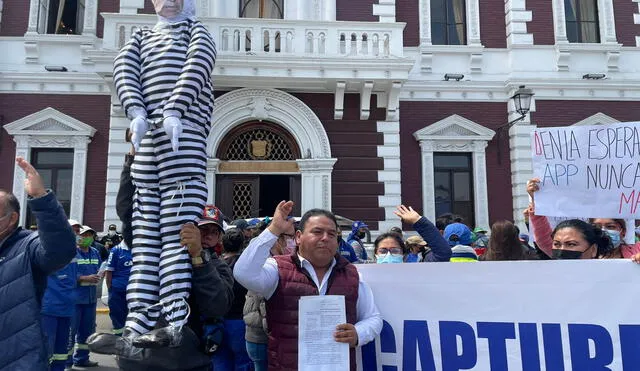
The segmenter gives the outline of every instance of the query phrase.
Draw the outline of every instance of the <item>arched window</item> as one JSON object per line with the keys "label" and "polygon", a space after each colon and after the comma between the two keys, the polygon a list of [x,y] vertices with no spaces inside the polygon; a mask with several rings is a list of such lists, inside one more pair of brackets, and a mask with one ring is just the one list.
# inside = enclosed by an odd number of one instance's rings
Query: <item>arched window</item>
{"label": "arched window", "polygon": [[294,161],[300,158],[300,152],[298,146],[290,133],[276,125],[261,122],[257,123],[250,123],[242,125],[230,132],[220,146],[218,152],[218,159],[225,161]]}
{"label": "arched window", "polygon": [[259,18],[284,19],[284,0],[242,0],[240,3],[240,17],[249,18]]}

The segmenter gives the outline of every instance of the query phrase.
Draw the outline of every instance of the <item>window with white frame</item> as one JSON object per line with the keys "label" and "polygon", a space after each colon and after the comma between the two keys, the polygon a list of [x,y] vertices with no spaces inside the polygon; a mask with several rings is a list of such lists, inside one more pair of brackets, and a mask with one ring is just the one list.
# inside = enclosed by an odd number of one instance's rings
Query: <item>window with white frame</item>
{"label": "window with white frame", "polygon": [[433,45],[466,45],[466,7],[465,0],[431,0],[431,40]]}
{"label": "window with white frame", "polygon": [[420,33],[421,45],[425,46],[430,45],[463,45],[475,47],[481,46],[480,29],[480,21],[479,6],[480,0],[419,0],[420,26]]}
{"label": "window with white frame", "polygon": [[434,220],[438,215],[449,213],[462,215],[468,225],[489,226],[488,209],[486,151],[487,143],[496,135],[494,131],[458,115],[454,114],[433,124],[428,125],[414,133],[414,137],[420,144],[421,153],[423,212],[430,220]]}
{"label": "window with white frame", "polygon": [[434,192],[436,217],[445,214],[453,214],[462,216],[467,223],[475,223],[474,206],[472,157],[472,153],[456,152],[437,152],[433,154],[434,174]]}
{"label": "window with white frame", "polygon": [[[31,154],[31,163],[41,176],[44,184],[45,188],[50,189],[55,193],[58,201],[62,206],[66,215],[70,215],[73,178],[74,148],[58,148],[54,149],[46,148],[33,148]],[[35,224],[35,218],[31,211],[29,211],[25,225],[28,226]]]}
{"label": "window with white frame", "polygon": [[41,34],[74,34],[78,35],[82,34],[84,23],[85,0],[38,0],[38,12],[37,31]]}
{"label": "window with white frame", "polygon": [[564,0],[565,8],[565,18],[567,41],[574,43],[599,43],[600,39],[599,20],[597,0]]}
{"label": "window with white frame", "polygon": [[616,33],[615,16],[614,6],[612,0],[552,0],[554,21],[555,38],[556,44],[575,43],[603,44],[618,45]]}

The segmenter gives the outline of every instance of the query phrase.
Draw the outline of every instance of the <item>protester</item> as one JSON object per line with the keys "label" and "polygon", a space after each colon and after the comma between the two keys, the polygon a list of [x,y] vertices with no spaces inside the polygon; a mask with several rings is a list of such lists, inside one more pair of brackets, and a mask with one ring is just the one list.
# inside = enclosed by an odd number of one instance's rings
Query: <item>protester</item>
{"label": "protester", "polygon": [[613,250],[613,246],[607,234],[601,229],[581,220],[575,219],[559,222],[551,234],[552,242],[552,256],[556,259],[584,259],[605,258]]}
{"label": "protester", "polygon": [[80,230],[82,226],[82,224],[76,220],[72,219],[68,219],[68,223],[71,227],[75,235],[79,235]]}
{"label": "protester", "polygon": [[481,260],[490,261],[525,260],[531,258],[528,248],[524,247],[519,238],[519,232],[517,228],[512,222],[504,220],[495,222],[491,227],[491,235],[486,252],[482,255]]}
{"label": "protester", "polygon": [[390,233],[394,233],[399,234],[404,240],[404,235],[402,229],[399,227],[395,226],[395,227],[390,228],[388,232]]}
{"label": "protester", "polygon": [[[246,325],[245,339],[247,352],[253,363],[255,371],[266,371],[268,368],[267,346],[268,340],[266,318],[266,304],[264,298],[254,292],[248,291],[243,311],[243,319]],[[279,236],[270,251],[270,256],[285,255],[290,255],[296,253],[295,238],[295,230],[294,225],[290,225],[286,231]]]}
{"label": "protester", "polygon": [[21,157],[17,157],[16,163],[26,174],[24,189],[29,198],[28,203],[29,209],[35,216],[39,230],[35,232],[25,230],[18,226],[20,218],[20,204],[14,194],[0,189],[0,258],[1,264],[0,285],[5,293],[12,293],[3,296],[0,300],[0,370],[44,370],[48,366],[46,341],[42,335],[41,318],[41,300],[46,288],[48,276],[69,264],[76,254],[75,237],[63,209],[52,192],[45,189],[42,178],[33,166]]}
{"label": "protester", "polygon": [[434,224],[425,217],[416,212],[411,206],[407,207],[403,205],[399,205],[394,212],[394,214],[400,217],[403,223],[410,224],[413,228],[431,248],[429,252],[425,254],[422,261],[425,262],[444,262],[449,261],[451,254],[451,249],[443,238],[439,231]]}
{"label": "protester", "polygon": [[101,264],[99,252],[91,246],[95,231],[86,225],[82,226],[77,237],[77,253],[76,257],[78,266],[78,286],[76,289],[76,298],[75,311],[72,323],[70,335],[70,345],[75,344],[73,357],[67,361],[67,367],[71,367],[72,363],[76,367],[96,367],[98,363],[90,360],[87,342],[88,337],[95,332],[96,320],[97,288],[101,278],[98,274]]}
{"label": "protester", "polygon": [[520,233],[519,236],[519,240],[525,249],[525,251],[535,251],[535,248],[530,245],[529,242],[530,238],[528,234],[522,233]]}
{"label": "protester", "polygon": [[337,254],[338,245],[337,236],[337,220],[330,211],[318,209],[309,210],[302,216],[296,238],[298,247],[297,254],[270,257],[270,249],[281,234],[288,230],[294,222],[288,216],[293,210],[293,201],[281,201],[277,207],[270,225],[261,235],[251,241],[248,247],[238,260],[233,273],[240,284],[265,298],[267,302],[267,320],[269,332],[269,370],[298,369],[298,302],[300,297],[310,295],[344,295],[345,299],[347,323],[338,325],[334,337],[335,341],[350,344],[350,370],[356,370],[355,347],[367,344],[379,334],[382,328],[382,318],[375,304],[371,289],[359,276],[356,267]]}
{"label": "protester", "polygon": [[352,225],[352,231],[348,236],[346,242],[353,247],[355,253],[359,260],[364,262],[368,260],[367,252],[362,239],[364,239],[368,230],[368,226],[364,222],[360,221],[355,221]]}
{"label": "protester", "polygon": [[405,260],[408,252],[403,240],[397,233],[383,233],[377,237],[374,243],[374,256],[375,254],[377,264],[398,263],[403,263]]}
{"label": "protester", "polygon": [[411,236],[406,239],[405,244],[408,250],[406,261],[407,263],[416,262],[423,262],[426,257],[431,251],[427,244],[422,237],[418,236]]}
{"label": "protester", "polygon": [[102,238],[99,242],[104,245],[108,249],[119,244],[122,240],[122,234],[120,234],[117,230],[117,226],[114,224],[110,224],[108,227],[107,234],[104,236]]}
{"label": "protester", "polygon": [[352,263],[357,263],[362,262],[358,257],[355,252],[354,247],[349,244],[342,238],[342,234],[340,228],[338,228],[337,233],[337,237],[339,248],[339,254]]}
{"label": "protester", "polygon": [[244,219],[237,219],[232,222],[232,225],[242,231],[245,237],[246,244],[248,244],[249,240],[252,238],[253,234],[252,230],[249,229],[249,227],[248,222]]}
{"label": "protester", "polygon": [[128,241],[122,240],[119,244],[111,248],[107,263],[108,263],[105,274],[105,278],[108,291],[108,300],[109,314],[112,324],[112,330],[113,334],[121,336],[124,328],[128,310],[126,300],[126,287],[128,283],[132,262],[132,257],[129,245],[132,241]]}
{"label": "protester", "polygon": [[42,326],[44,334],[48,344],[49,371],[60,371],[64,370],[69,358],[69,336],[76,303],[77,270],[78,268],[77,260],[74,258],[67,266],[48,276],[46,289],[42,301]]}
{"label": "protester", "polygon": [[455,222],[446,226],[444,230],[443,236],[450,246],[462,245],[467,246],[471,246],[472,242],[471,230],[464,223]]}
{"label": "protester", "polygon": [[486,235],[487,231],[487,230],[481,227],[476,227],[473,231],[474,236],[473,243],[473,247],[477,249],[482,249],[488,247],[489,239],[490,238]]}
{"label": "protester", "polygon": [[[237,282],[234,282],[234,301],[229,311],[224,317],[224,327],[222,344],[213,355],[212,362],[214,370],[249,370],[253,364],[247,353],[245,337],[245,323],[243,319],[243,309],[245,304],[247,289]],[[222,238],[224,252],[222,256],[223,261],[233,269],[242,251],[244,243],[244,236],[241,230],[235,229],[230,229]]]}
{"label": "protester", "polygon": [[[624,220],[620,219],[596,218],[588,219],[597,229],[601,229],[608,237],[613,248],[600,251],[598,257],[607,259],[616,258],[630,258],[634,255],[640,253],[640,243],[630,245],[625,243],[626,229]],[[536,178],[527,181],[527,189],[532,201],[531,210],[529,213],[530,222],[533,228],[535,241],[540,250],[549,256],[553,258],[553,242],[550,237],[551,227],[546,216],[535,215],[535,204],[534,197],[539,188],[540,179]]]}
{"label": "protester", "polygon": [[464,245],[456,245],[451,248],[452,254],[450,261],[454,263],[469,262],[478,262],[478,257],[475,251],[475,249],[470,246]]}

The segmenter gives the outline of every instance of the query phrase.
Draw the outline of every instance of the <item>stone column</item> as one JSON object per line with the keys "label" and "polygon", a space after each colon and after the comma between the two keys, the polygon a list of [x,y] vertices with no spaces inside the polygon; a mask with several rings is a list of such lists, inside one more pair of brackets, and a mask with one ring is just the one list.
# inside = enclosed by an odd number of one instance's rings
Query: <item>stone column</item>
{"label": "stone column", "polygon": [[302,159],[296,160],[301,174],[301,185],[302,189],[301,196],[301,212],[303,213],[313,208],[319,208],[331,210],[332,195],[331,190],[331,175],[335,162],[338,160],[334,158],[328,158],[324,159]]}

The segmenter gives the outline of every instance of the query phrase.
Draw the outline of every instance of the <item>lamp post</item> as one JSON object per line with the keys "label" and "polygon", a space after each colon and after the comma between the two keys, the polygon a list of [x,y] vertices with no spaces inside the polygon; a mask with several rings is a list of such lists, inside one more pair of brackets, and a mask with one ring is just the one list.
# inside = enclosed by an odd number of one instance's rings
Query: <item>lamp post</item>
{"label": "lamp post", "polygon": [[496,136],[498,147],[498,163],[501,164],[502,153],[501,148],[501,138],[504,131],[508,132],[510,128],[518,122],[524,119],[530,110],[532,98],[534,94],[531,89],[526,88],[523,84],[519,88],[511,98],[514,102],[515,110],[520,116],[510,121],[506,124],[501,126],[497,129],[497,136]]}

